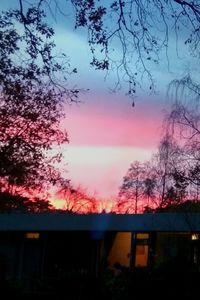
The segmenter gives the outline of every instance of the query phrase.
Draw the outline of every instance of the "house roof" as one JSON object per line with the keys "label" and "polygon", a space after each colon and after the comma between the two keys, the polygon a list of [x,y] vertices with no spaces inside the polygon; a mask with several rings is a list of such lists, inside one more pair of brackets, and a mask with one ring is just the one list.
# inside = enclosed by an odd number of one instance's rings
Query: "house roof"
{"label": "house roof", "polygon": [[9,213],[11,214],[2,213],[0,216],[0,231],[128,231],[143,232],[150,231],[171,232],[169,231],[178,232],[195,232],[200,231],[200,213],[173,213],[143,214],[131,215],[109,214],[88,214],[84,215],[61,213],[41,213],[37,214],[21,213]]}

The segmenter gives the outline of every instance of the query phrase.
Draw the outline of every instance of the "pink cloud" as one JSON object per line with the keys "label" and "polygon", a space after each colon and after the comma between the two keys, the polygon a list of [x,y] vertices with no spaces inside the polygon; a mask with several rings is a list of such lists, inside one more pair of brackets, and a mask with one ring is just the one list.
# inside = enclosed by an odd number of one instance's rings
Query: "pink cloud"
{"label": "pink cloud", "polygon": [[115,106],[97,105],[90,106],[83,104],[83,106],[73,108],[69,113],[67,120],[62,124],[68,131],[71,145],[92,145],[115,146],[126,146],[151,147],[156,146],[160,138],[161,124],[161,115],[157,114],[157,116],[152,112],[148,106],[143,108],[136,109],[132,109],[130,105],[124,108],[116,105]]}
{"label": "pink cloud", "polygon": [[75,185],[81,185],[87,189],[89,193],[96,194],[101,197],[110,197],[117,195],[118,189],[122,182],[123,177],[131,163],[135,160],[145,161],[149,159],[157,146],[160,139],[162,119],[161,106],[158,104],[152,105],[152,100],[150,102],[144,101],[138,102],[135,108],[132,108],[130,102],[125,99],[114,99],[110,96],[107,101],[104,97],[100,97],[95,98],[88,97],[83,104],[68,107],[67,112],[67,117],[62,126],[66,128],[69,134],[70,143],[64,152],[69,177]]}
{"label": "pink cloud", "polygon": [[150,159],[153,149],[149,149],[130,147],[120,147],[116,146],[112,147],[92,146],[70,146],[70,145],[66,148],[65,155],[65,159],[68,163],[67,168],[69,177],[76,186],[80,185],[84,187],[88,188],[88,192],[96,195],[102,197],[110,197],[117,195],[119,187],[122,183],[122,179],[130,165],[133,160],[137,160],[144,161]]}

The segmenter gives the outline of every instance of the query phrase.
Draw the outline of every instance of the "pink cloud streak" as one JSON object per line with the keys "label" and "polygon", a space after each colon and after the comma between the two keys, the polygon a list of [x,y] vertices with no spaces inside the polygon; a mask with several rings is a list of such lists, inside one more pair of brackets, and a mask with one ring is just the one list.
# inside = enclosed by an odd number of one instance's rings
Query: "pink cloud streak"
{"label": "pink cloud streak", "polygon": [[126,103],[126,99],[119,99],[115,102],[112,97],[106,100],[100,97],[92,99],[90,96],[83,104],[68,107],[67,112],[67,117],[62,126],[68,131],[69,135],[70,143],[64,151],[65,161],[67,164],[68,175],[74,185],[80,185],[88,189],[89,193],[95,194],[101,197],[106,197],[117,195],[118,189],[122,182],[123,177],[131,163],[135,160],[145,161],[149,159],[157,146],[160,139],[162,119],[161,106],[157,105],[150,106],[149,102],[145,101],[138,103],[137,107],[133,109],[130,103]]}
{"label": "pink cloud streak", "polygon": [[99,107],[92,107],[85,110],[84,107],[79,107],[81,108],[70,111],[67,119],[62,125],[67,128],[69,133],[70,143],[74,145],[117,146],[132,146],[148,148],[156,146],[160,137],[161,123],[161,117],[156,117],[150,113],[152,111],[143,111],[138,112],[132,111],[130,107],[127,110],[127,114],[124,112],[121,113],[117,110]]}

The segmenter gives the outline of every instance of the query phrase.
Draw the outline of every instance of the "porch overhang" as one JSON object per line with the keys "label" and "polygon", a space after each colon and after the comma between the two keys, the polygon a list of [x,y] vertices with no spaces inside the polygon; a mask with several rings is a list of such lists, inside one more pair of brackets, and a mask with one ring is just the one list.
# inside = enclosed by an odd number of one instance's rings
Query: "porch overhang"
{"label": "porch overhang", "polygon": [[152,213],[132,215],[108,214],[87,214],[83,215],[79,214],[55,213],[40,213],[36,214],[26,213],[10,213],[8,214],[4,213],[0,214],[0,231],[104,231],[144,232],[200,232],[200,213],[164,213],[150,214]]}

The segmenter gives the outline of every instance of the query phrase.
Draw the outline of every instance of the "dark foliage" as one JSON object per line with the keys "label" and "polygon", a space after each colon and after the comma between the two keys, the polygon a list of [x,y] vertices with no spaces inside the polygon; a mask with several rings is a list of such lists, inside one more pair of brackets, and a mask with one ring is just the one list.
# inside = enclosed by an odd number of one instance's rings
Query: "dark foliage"
{"label": "dark foliage", "polygon": [[14,211],[25,212],[37,213],[38,212],[46,212],[53,208],[52,207],[52,206],[48,200],[42,199],[37,198],[37,197],[30,199],[26,197],[18,195],[12,195],[6,192],[1,192],[0,195],[0,212],[3,213],[9,213]]}
{"label": "dark foliage", "polygon": [[13,193],[13,189],[24,188],[42,188],[48,184],[55,184],[60,177],[60,173],[54,166],[55,162],[59,162],[61,158],[61,153],[49,154],[52,147],[69,141],[66,132],[59,127],[61,119],[64,117],[63,108],[65,101],[76,101],[80,90],[67,88],[68,83],[66,75],[68,76],[77,70],[70,70],[70,65],[68,59],[62,54],[59,59],[55,53],[55,46],[52,39],[54,32],[45,22],[45,15],[39,6],[35,7],[31,6],[24,10],[23,1],[19,1],[19,9],[2,12],[0,16],[0,56],[1,60],[0,69],[0,189],[4,191],[8,191]]}
{"label": "dark foliage", "polygon": [[153,212],[159,212],[157,213],[164,212],[172,212],[189,213],[199,213],[200,211],[200,202],[198,201],[187,200],[182,203],[178,204],[169,203],[171,204],[166,205],[166,207],[162,208],[158,208],[154,210],[151,211]]}

